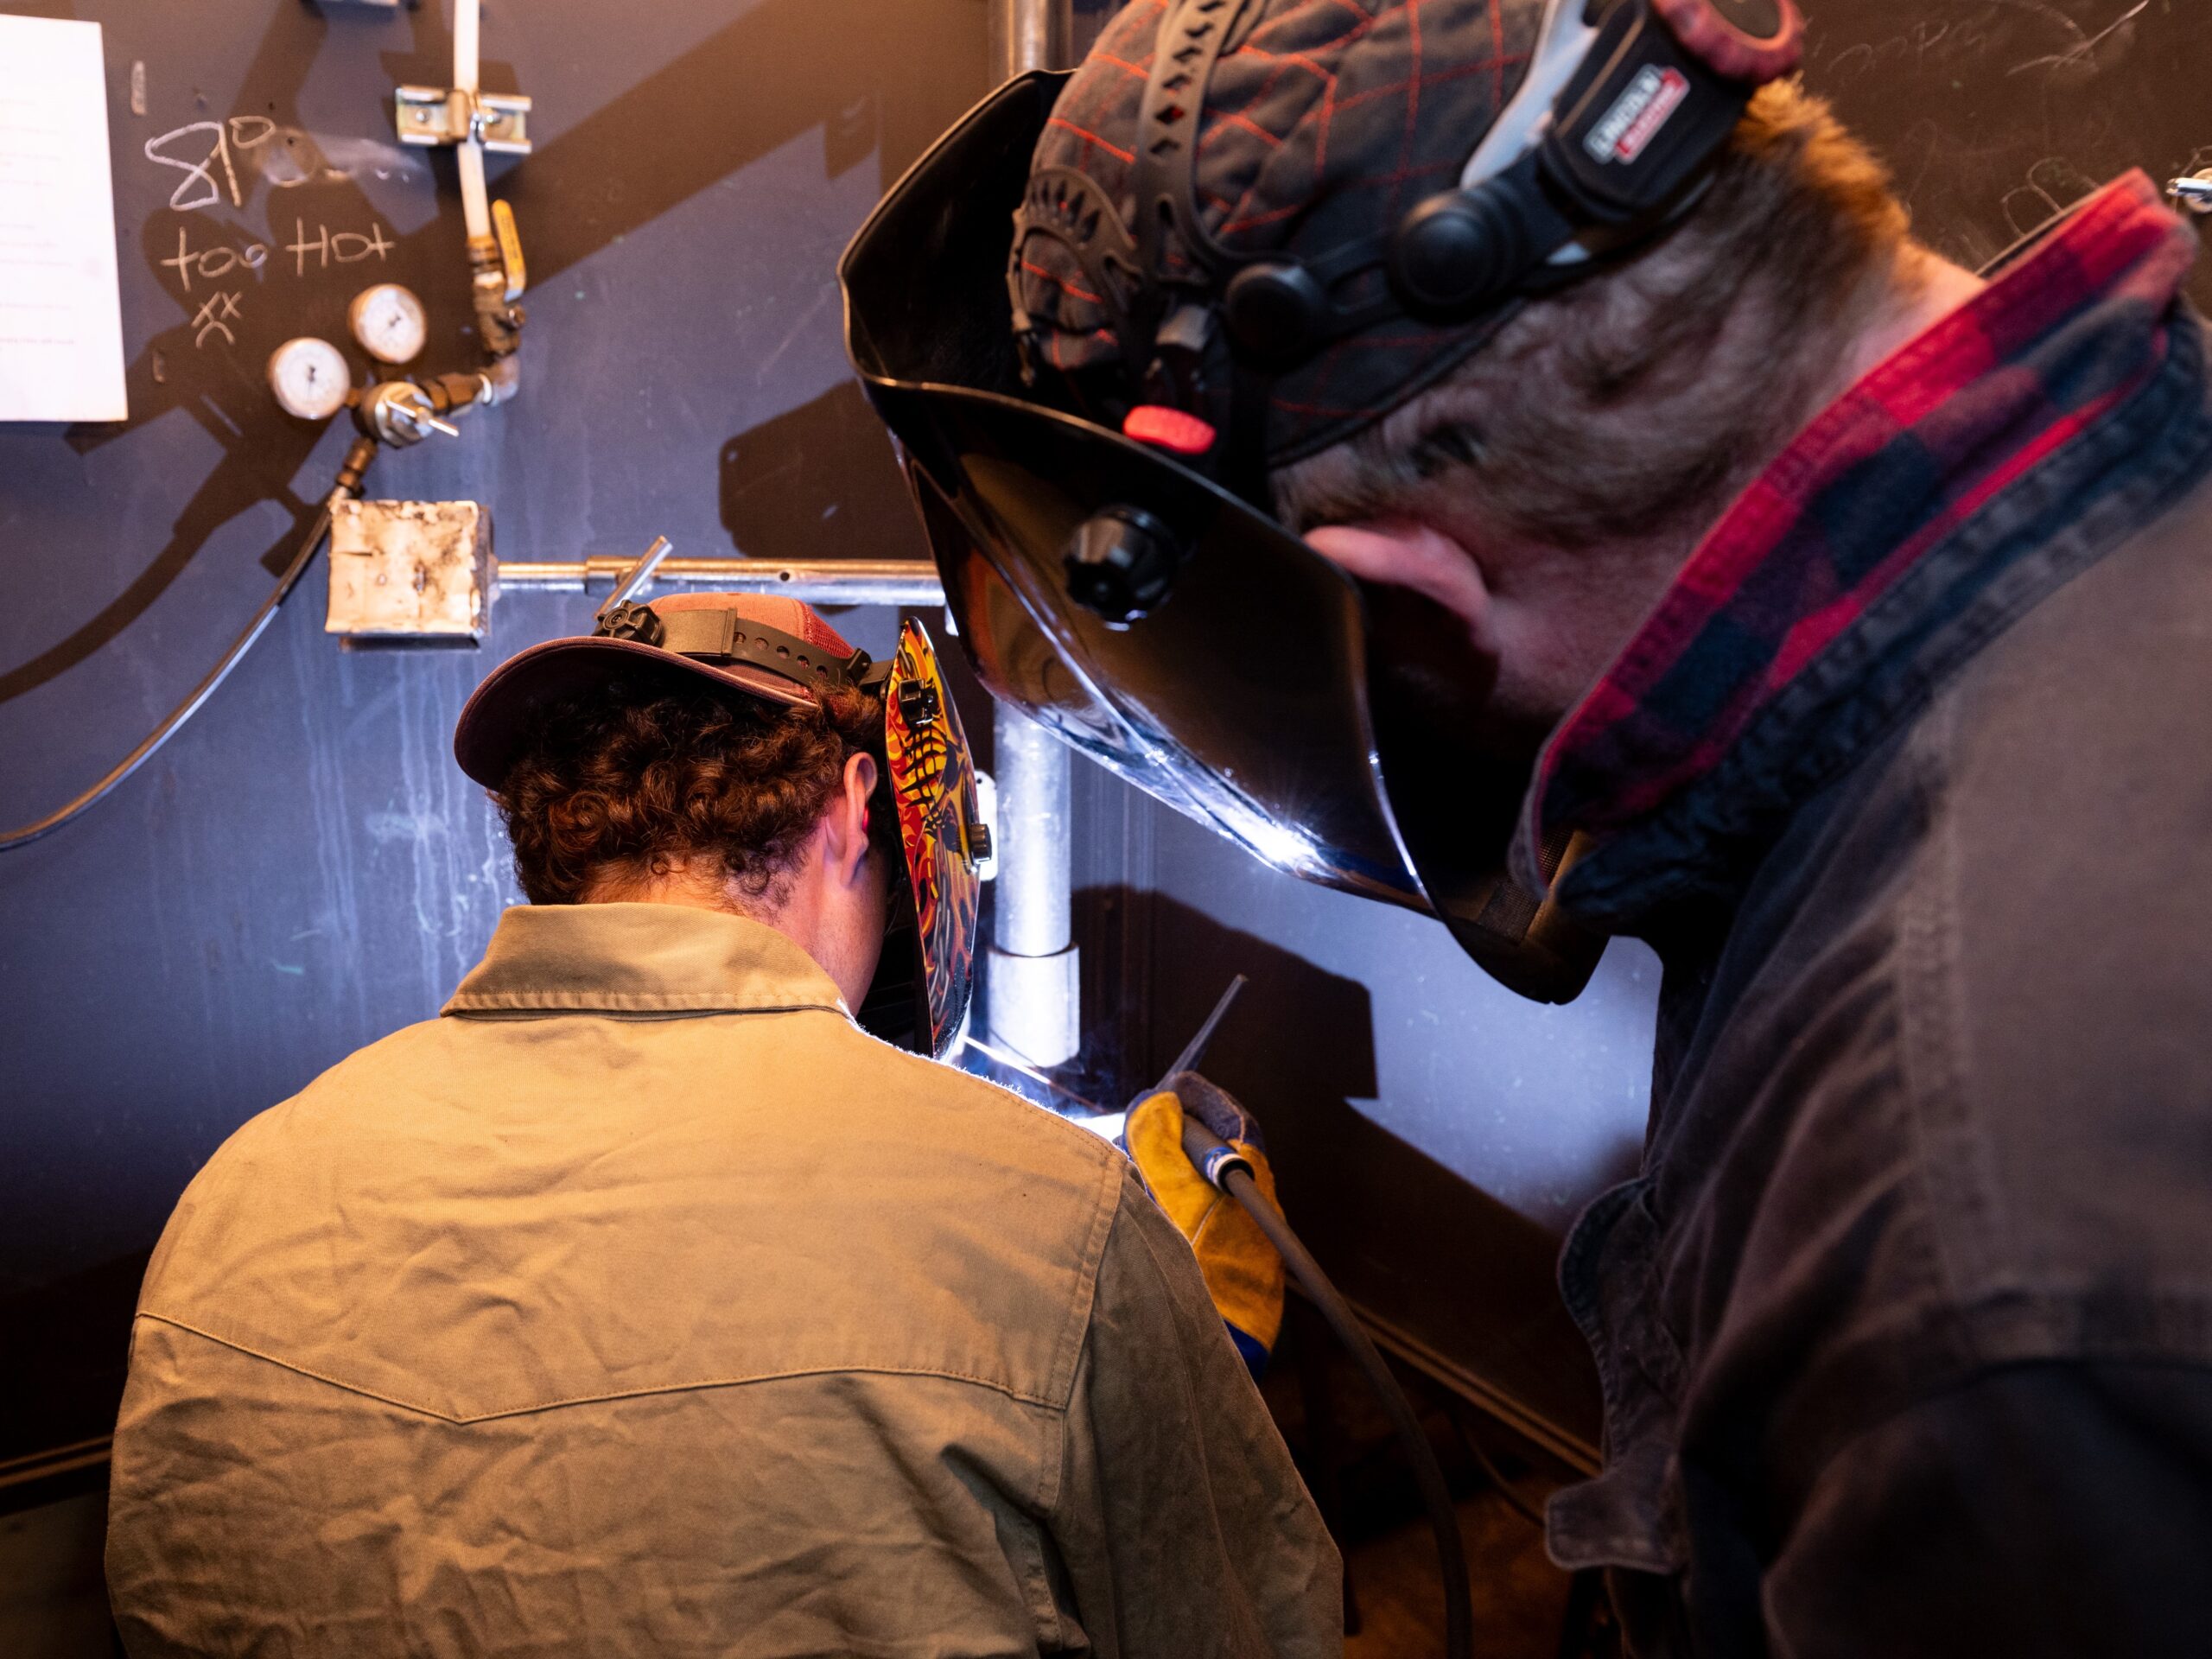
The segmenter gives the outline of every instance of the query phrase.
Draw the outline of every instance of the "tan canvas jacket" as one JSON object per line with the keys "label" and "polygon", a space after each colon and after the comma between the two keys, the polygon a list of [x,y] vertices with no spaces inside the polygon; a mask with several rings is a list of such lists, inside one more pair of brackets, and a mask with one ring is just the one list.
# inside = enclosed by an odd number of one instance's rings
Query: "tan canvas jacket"
{"label": "tan canvas jacket", "polygon": [[188,1188],[149,1268],[116,1444],[108,1565],[114,1607],[131,1654],[288,1656],[1312,1655],[1340,1650],[1339,1560],[1205,1292],[1192,1257],[1109,1145],[998,1089],[878,1043],[852,1024],[830,981],[794,944],[759,924],[679,906],[614,905],[512,910],[442,1014],[359,1052],[234,1135]]}

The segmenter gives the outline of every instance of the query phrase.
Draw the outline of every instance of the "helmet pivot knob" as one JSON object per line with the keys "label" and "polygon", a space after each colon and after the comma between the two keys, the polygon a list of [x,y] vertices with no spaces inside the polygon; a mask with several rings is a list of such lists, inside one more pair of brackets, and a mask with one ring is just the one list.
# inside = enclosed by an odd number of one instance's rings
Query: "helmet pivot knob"
{"label": "helmet pivot knob", "polygon": [[1139,509],[1120,505],[1109,507],[1084,522],[1069,538],[1063,556],[1068,593],[1079,603],[1111,624],[1124,625],[1155,608],[1166,597],[1183,560],[1178,543],[1160,523]]}

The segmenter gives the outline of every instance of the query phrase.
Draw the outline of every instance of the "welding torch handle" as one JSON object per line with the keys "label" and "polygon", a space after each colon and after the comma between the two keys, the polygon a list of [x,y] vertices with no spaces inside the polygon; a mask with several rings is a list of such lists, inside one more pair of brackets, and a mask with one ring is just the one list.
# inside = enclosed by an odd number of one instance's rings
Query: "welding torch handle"
{"label": "welding torch handle", "polygon": [[1255,1174],[1248,1158],[1215,1135],[1194,1113],[1186,1110],[1183,1116],[1182,1145],[1187,1157],[1201,1175],[1213,1186],[1226,1192],[1225,1179],[1232,1170],[1240,1169],[1249,1179]]}
{"label": "welding torch handle", "polygon": [[1208,1181],[1242,1205],[1280,1253],[1290,1272],[1350,1352],[1387,1413],[1405,1451],[1431,1523],[1440,1564],[1446,1612],[1445,1653],[1448,1659],[1468,1659],[1472,1651],[1472,1618],[1469,1580],[1462,1541],[1450,1491],[1419,1419],[1357,1316],[1274,1207],[1260,1193],[1250,1161],[1185,1111],[1181,1144],[1192,1164]]}

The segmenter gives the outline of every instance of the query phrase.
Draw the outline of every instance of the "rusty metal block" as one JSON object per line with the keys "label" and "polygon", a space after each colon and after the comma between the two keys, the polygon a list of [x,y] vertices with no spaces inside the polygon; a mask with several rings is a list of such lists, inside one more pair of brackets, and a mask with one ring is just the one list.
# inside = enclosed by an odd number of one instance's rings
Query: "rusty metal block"
{"label": "rusty metal block", "polygon": [[480,641],[488,620],[493,576],[491,520],[488,509],[479,503],[346,500],[334,509],[330,543],[330,580],[326,632],[361,639]]}

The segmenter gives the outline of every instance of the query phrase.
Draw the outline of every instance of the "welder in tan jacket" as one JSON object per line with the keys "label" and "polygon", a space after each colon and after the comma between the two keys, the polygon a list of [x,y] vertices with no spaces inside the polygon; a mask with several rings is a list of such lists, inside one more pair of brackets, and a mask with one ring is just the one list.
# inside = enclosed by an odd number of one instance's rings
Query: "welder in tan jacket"
{"label": "welder in tan jacket", "polygon": [[841,639],[796,602],[704,595],[630,608],[626,638],[541,645],[494,675],[463,715],[456,751],[504,811],[526,894],[438,1017],[362,1050],[234,1135],[190,1185],[162,1239],[143,1289],[116,1448],[108,1562],[114,1609],[132,1655],[1316,1654],[1340,1645],[1339,1560],[1178,1233],[1110,1145],[988,1084],[876,1040],[852,1019],[876,969],[896,849],[876,762],[886,715]]}

